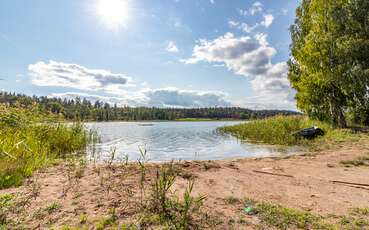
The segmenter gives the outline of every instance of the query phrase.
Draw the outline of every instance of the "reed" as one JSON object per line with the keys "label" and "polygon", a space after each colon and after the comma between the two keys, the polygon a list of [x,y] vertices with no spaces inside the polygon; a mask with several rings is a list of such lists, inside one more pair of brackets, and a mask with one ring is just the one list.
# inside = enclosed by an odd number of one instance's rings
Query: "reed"
{"label": "reed", "polygon": [[342,133],[339,131],[335,132],[330,128],[329,124],[314,120],[312,120],[304,116],[277,116],[273,117],[259,120],[255,120],[240,124],[232,126],[223,127],[219,129],[220,132],[229,133],[235,136],[240,139],[249,141],[253,142],[270,144],[281,145],[301,145],[310,143],[306,140],[293,136],[292,133],[301,129],[313,126],[317,126],[324,130],[326,134],[326,137],[333,138],[337,136],[337,133]]}
{"label": "reed", "polygon": [[63,124],[53,117],[40,113],[35,109],[12,108],[1,104],[0,109],[0,189],[15,186],[21,185],[26,178],[32,175],[34,171],[46,166],[57,163],[59,159],[64,159],[74,155],[82,154],[85,150],[88,142],[88,137],[82,124],[81,123],[69,124]]}

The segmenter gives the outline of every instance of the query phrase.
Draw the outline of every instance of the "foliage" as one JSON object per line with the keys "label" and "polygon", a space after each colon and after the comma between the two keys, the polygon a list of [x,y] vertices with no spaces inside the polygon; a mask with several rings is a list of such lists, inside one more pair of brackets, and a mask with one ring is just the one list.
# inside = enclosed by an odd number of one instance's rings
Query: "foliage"
{"label": "foliage", "polygon": [[54,117],[45,115],[40,113],[34,108],[29,109],[17,108],[0,105],[0,189],[12,186],[17,186],[21,184],[25,178],[31,176],[34,171],[54,162],[57,159],[66,157],[84,150],[88,141],[83,124],[62,124],[57,122]]}
{"label": "foliage", "polygon": [[131,121],[132,120],[168,120],[191,121],[197,121],[223,119],[251,119],[262,118],[279,114],[289,115],[290,114],[297,114],[297,112],[273,110],[259,110],[257,111],[244,108],[195,108],[189,109],[171,108],[125,107],[111,106],[110,104],[97,101],[93,103],[85,99],[78,98],[70,100],[57,98],[39,97],[34,96],[30,97],[25,95],[19,94],[18,95],[4,92],[0,92],[0,103],[5,103],[10,105],[20,107],[18,106],[31,107],[37,105],[39,110],[45,113],[60,115],[68,120],[110,121],[115,120]]}
{"label": "foliage", "polygon": [[346,118],[349,114],[353,121],[369,125],[369,107],[369,58],[367,54],[369,50],[369,2],[365,0],[303,0],[297,9],[295,22],[291,29],[291,35],[292,39],[291,52],[292,57],[289,61],[289,72],[288,77],[296,91],[297,106],[311,117],[331,121],[334,127],[346,127]]}
{"label": "foliage", "polygon": [[297,138],[291,134],[292,133],[303,128],[314,126],[318,126],[323,129],[326,133],[331,131],[329,125],[318,121],[312,120],[304,116],[275,116],[275,117],[259,120],[255,120],[248,122],[232,126],[223,127],[219,129],[222,132],[230,133],[239,138],[244,140],[248,140],[254,142],[260,142],[269,144],[284,145],[291,145],[304,144],[307,142],[305,140]]}

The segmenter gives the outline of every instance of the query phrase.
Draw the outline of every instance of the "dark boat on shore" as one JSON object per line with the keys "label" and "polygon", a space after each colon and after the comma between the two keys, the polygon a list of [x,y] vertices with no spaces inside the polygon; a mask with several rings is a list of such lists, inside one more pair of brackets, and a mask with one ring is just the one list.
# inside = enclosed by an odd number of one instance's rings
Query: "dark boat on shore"
{"label": "dark boat on shore", "polygon": [[318,136],[324,136],[325,132],[320,128],[315,126],[313,127],[305,128],[293,133],[292,135],[296,137],[304,138],[309,139],[313,139],[317,137]]}

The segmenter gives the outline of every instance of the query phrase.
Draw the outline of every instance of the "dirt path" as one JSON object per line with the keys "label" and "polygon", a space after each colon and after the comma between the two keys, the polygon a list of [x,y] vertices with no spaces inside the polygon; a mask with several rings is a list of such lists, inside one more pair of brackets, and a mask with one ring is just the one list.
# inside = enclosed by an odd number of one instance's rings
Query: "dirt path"
{"label": "dirt path", "polygon": [[[369,146],[362,144],[358,145],[346,146],[339,150],[328,151],[312,157],[306,156],[295,156],[285,159],[266,159],[223,161],[217,162],[220,168],[216,168],[205,171],[196,171],[197,178],[196,185],[196,191],[200,194],[206,194],[209,199],[215,202],[228,196],[242,199],[246,197],[262,201],[266,201],[306,210],[321,214],[346,214],[348,209],[356,207],[369,207],[369,187],[360,189],[353,186],[331,183],[335,180],[369,184],[369,167],[345,167],[339,162],[349,160],[369,153]],[[260,171],[293,176],[289,177],[258,173]]]}
{"label": "dirt path", "polygon": [[[258,224],[258,219],[254,216],[247,216],[242,212],[243,207],[242,200],[249,198],[262,202],[268,202],[302,210],[321,215],[345,215],[353,208],[369,208],[369,187],[351,186],[331,183],[335,180],[360,183],[369,183],[369,167],[346,167],[339,162],[346,160],[350,160],[369,154],[369,141],[343,145],[336,150],[325,151],[316,155],[306,154],[302,156],[294,156],[283,158],[248,159],[201,162],[184,162],[176,164],[179,176],[174,186],[177,195],[182,194],[187,184],[187,178],[195,178],[194,195],[205,195],[204,211],[218,218],[217,229],[230,229],[229,225],[236,229],[253,229],[252,225],[244,225],[239,219],[245,219],[245,223]],[[27,228],[42,229],[52,226],[60,227],[64,225],[78,226],[84,224],[95,226],[112,208],[116,208],[120,220],[130,220],[135,216],[137,207],[140,203],[139,176],[140,171],[137,165],[125,166],[94,166],[75,163],[71,165],[62,165],[51,168],[34,176],[23,187],[1,190],[0,194],[23,194],[26,198],[24,209],[19,211],[11,217],[25,224]],[[145,188],[149,188],[155,174],[155,169],[159,165],[149,165]]]}

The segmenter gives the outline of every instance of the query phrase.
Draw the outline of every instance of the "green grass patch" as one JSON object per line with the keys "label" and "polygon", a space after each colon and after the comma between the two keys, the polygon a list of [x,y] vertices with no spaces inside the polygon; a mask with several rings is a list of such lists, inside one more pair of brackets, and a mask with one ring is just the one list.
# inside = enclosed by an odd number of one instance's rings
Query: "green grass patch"
{"label": "green grass patch", "polygon": [[72,155],[80,153],[84,153],[88,142],[88,136],[82,124],[65,124],[61,123],[55,118],[51,116],[39,113],[37,110],[9,107],[0,105],[0,189],[21,185],[26,178],[32,175],[34,171],[46,166],[50,165],[58,161],[58,159],[66,158]]}
{"label": "green grass patch", "polygon": [[256,211],[258,216],[264,225],[271,227],[275,227],[278,229],[296,229],[294,228],[301,229],[336,229],[333,225],[327,222],[320,216],[312,214],[311,213],[289,208],[284,207],[277,205],[266,203],[261,203],[256,205]]}
{"label": "green grass patch", "polygon": [[247,215],[253,215],[257,216],[261,223],[256,225],[262,229],[279,229],[283,230],[290,229],[302,229],[337,230],[341,229],[354,230],[369,229],[369,208],[353,208],[347,215],[341,216],[330,215],[324,216],[319,215],[306,211],[290,208],[275,204],[263,202],[258,202],[248,198],[244,200],[244,213]]}
{"label": "green grass patch", "polygon": [[[250,141],[256,143],[261,143],[277,145],[285,145],[289,146],[296,145],[309,145],[313,147],[319,146],[322,142],[331,141],[335,142],[356,141],[360,139],[360,134],[355,134],[349,130],[333,130],[329,124],[322,122],[310,119],[305,116],[301,116],[279,116],[258,120],[254,120],[241,124],[219,128],[219,132],[229,133],[240,139]],[[316,126],[324,130],[325,134],[323,137],[319,137],[314,140],[307,140],[302,138],[298,138],[292,135],[295,131],[305,128],[311,127]]]}
{"label": "green grass patch", "polygon": [[14,196],[10,194],[3,194],[5,195],[0,195],[0,229],[5,228],[8,222],[9,222],[8,217],[9,210],[15,205],[14,202]]}
{"label": "green grass patch", "polygon": [[361,156],[355,159],[351,160],[341,161],[340,163],[347,167],[358,166],[369,166],[369,154],[366,156]]}
{"label": "green grass patch", "polygon": [[45,210],[48,214],[51,214],[59,210],[61,206],[60,205],[58,202],[53,202],[53,203],[46,207]]}

